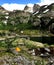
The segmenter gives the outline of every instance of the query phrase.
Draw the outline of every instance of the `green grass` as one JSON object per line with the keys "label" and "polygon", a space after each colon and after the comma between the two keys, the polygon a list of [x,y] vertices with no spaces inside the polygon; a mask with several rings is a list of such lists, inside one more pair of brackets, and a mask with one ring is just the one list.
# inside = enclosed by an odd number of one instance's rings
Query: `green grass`
{"label": "green grass", "polygon": [[[26,29],[28,30],[23,30],[23,34],[22,35],[41,35],[41,31],[39,30],[32,30]],[[17,32],[20,33],[21,34],[21,32]]]}

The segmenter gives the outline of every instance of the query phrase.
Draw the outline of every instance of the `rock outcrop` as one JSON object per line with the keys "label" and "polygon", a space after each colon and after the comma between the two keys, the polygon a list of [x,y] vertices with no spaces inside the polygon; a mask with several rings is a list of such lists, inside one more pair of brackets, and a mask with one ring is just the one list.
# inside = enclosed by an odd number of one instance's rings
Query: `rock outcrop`
{"label": "rock outcrop", "polygon": [[34,4],[33,8],[33,12],[35,12],[39,11],[40,7],[38,4]]}

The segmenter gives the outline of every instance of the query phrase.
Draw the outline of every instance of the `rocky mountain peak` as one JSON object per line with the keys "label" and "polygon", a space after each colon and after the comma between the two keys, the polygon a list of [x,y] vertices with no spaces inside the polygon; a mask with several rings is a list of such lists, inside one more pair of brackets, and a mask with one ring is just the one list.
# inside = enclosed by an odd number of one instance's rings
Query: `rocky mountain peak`
{"label": "rocky mountain peak", "polygon": [[24,9],[25,12],[33,12],[33,7],[26,5]]}
{"label": "rocky mountain peak", "polygon": [[33,12],[31,13],[38,11],[40,8],[41,7],[37,4],[32,5],[34,6],[30,6],[26,5],[24,9],[25,12]]}
{"label": "rocky mountain peak", "polygon": [[27,10],[29,7],[26,5],[24,9],[25,10]]}
{"label": "rocky mountain peak", "polygon": [[41,7],[37,4],[34,4],[33,8],[33,12],[37,12],[40,8]]}

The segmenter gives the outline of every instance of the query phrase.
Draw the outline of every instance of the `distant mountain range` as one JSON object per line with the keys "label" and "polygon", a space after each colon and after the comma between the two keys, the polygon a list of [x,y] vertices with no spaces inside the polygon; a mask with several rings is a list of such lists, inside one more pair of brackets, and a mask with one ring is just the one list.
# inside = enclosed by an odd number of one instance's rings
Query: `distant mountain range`
{"label": "distant mountain range", "polygon": [[[45,5],[41,6],[37,4],[34,4],[33,7],[28,7],[30,6],[26,5],[23,11],[20,11],[22,12],[25,11],[23,12],[28,12],[34,14],[32,15],[37,15],[38,17],[45,16],[50,16],[54,17],[54,3],[53,3],[49,5]],[[4,8],[1,6],[0,7],[0,14],[6,14],[10,12],[14,13],[15,12],[19,10],[8,11]],[[19,12],[18,11],[18,13],[19,13]]]}
{"label": "distant mountain range", "polygon": [[8,11],[4,8],[1,6],[0,7],[0,15],[3,14],[4,14],[8,15],[9,13],[9,16],[13,17],[20,16],[25,16],[26,18],[26,16],[30,17],[31,13],[32,15],[36,15],[38,18],[43,17],[49,17],[54,18],[54,3],[53,3],[49,5],[45,5],[41,6],[37,4],[34,4],[33,7],[31,7],[27,5],[25,7],[23,11],[19,10]]}
{"label": "distant mountain range", "polygon": [[[39,13],[45,13],[52,10],[54,11],[54,3],[53,3],[49,5],[45,5],[41,6],[37,4],[34,4],[33,7],[31,6],[26,5],[24,9],[25,12],[29,12],[33,13],[36,12],[36,14]],[[6,10],[1,6],[0,7],[0,12],[2,13],[3,11],[3,13],[8,11]]]}
{"label": "distant mountain range", "polygon": [[[43,5],[43,6],[39,6],[38,4],[34,4],[34,6],[33,7],[29,7],[27,4],[22,12],[22,10],[13,10],[13,11],[8,11],[1,6],[0,6],[0,18],[3,21],[3,23],[5,23],[6,24],[7,23],[7,20],[11,21],[11,24],[15,25],[15,24],[17,25],[17,23],[21,22],[20,23],[28,23],[29,22],[29,23],[32,23],[32,25],[34,25],[34,26],[39,26],[41,21],[43,22],[43,25],[47,25],[49,23],[49,25],[48,26],[51,24],[53,26],[50,27],[53,29],[53,33],[54,33],[54,3],[51,4],[50,5]],[[41,20],[41,18],[43,19]],[[5,19],[5,20],[2,19]],[[53,24],[52,24],[53,21]],[[16,23],[16,22],[18,22]],[[5,16],[4,16],[5,15]],[[5,20],[6,20],[6,21]],[[50,22],[50,23],[49,22]],[[44,27],[45,27],[45,26]]]}

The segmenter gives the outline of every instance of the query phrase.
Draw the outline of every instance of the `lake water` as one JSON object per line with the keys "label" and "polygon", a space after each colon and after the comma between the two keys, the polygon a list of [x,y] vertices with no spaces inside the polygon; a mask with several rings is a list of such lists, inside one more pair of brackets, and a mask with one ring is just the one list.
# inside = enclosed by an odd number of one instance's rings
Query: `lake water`
{"label": "lake water", "polygon": [[54,44],[54,37],[53,36],[49,37],[44,37],[46,36],[42,37],[30,37],[30,41],[31,40],[44,43],[53,44]]}

